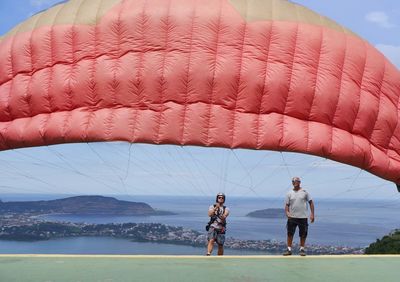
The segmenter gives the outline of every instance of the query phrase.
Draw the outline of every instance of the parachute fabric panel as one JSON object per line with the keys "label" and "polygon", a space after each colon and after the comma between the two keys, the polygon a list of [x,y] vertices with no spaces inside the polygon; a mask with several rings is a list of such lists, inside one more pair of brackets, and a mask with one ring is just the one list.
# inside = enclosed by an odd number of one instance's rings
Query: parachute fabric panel
{"label": "parachute fabric panel", "polygon": [[302,7],[287,1],[189,0],[72,0],[34,16],[2,38],[0,45],[0,149],[5,150],[14,148],[76,142],[123,140],[133,142],[261,149],[299,152],[321,156],[362,168],[381,177],[400,184],[400,136],[399,113],[400,73],[383,55],[367,42],[331,21]]}

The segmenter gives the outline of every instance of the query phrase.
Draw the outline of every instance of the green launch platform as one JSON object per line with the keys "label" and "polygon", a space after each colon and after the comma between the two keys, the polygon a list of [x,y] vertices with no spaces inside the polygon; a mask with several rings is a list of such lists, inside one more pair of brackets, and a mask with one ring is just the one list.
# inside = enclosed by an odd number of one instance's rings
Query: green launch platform
{"label": "green launch platform", "polygon": [[358,255],[290,257],[272,256],[230,256],[218,257],[184,256],[148,256],[104,255],[0,255],[0,281],[8,282],[41,281],[140,281],[183,281],[187,282],[206,281],[297,281],[325,281],[363,281],[376,281],[380,282],[399,281],[400,255],[388,255],[376,256]]}

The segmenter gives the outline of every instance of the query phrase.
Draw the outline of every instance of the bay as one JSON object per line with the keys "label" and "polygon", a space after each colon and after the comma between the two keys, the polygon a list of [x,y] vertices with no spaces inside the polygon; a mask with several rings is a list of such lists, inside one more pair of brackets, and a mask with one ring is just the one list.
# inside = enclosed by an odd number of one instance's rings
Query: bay
{"label": "bay", "polygon": [[[359,247],[365,247],[394,229],[400,227],[400,220],[398,216],[399,203],[389,200],[348,200],[314,199],[316,207],[316,222],[310,225],[307,244]],[[154,243],[132,242],[124,239],[91,237],[81,237],[77,238],[63,238],[46,241],[30,242],[0,241],[0,253],[33,253],[90,254],[156,254],[165,255],[204,254],[204,248]],[[204,227],[208,220],[207,209],[215,201],[213,197],[142,196],[141,196],[114,196],[119,199],[149,203],[155,209],[171,211],[177,215],[161,216],[98,216],[76,215],[51,215],[41,216],[42,219],[53,221],[83,222],[90,223],[121,223],[125,222],[146,223],[160,223],[177,226],[182,226],[204,232]],[[241,239],[258,240],[273,240],[286,241],[285,219],[273,219],[251,218],[244,216],[249,212],[260,209],[271,208],[283,208],[283,198],[233,198],[228,197],[226,204],[230,209],[231,213],[228,219],[228,227],[227,236]],[[266,254],[261,252],[252,252],[232,250],[226,250],[226,254]],[[3,200],[17,200],[13,197],[2,197]],[[61,198],[58,196],[49,196],[45,199]],[[22,198],[28,200],[34,200],[31,198]],[[294,242],[299,242],[297,237]]]}
{"label": "bay", "polygon": [[[141,255],[205,255],[205,248],[177,245],[152,243],[134,242],[124,239],[101,237],[78,237],[76,238],[65,238],[34,242],[0,241],[0,253],[3,254],[102,254]],[[249,255],[266,254],[262,252],[235,250],[226,249],[225,254],[238,255]]]}

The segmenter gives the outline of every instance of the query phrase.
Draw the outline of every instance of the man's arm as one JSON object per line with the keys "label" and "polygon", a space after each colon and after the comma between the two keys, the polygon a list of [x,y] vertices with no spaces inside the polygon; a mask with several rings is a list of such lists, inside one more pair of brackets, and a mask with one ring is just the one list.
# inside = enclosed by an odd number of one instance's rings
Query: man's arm
{"label": "man's arm", "polygon": [[229,213],[229,209],[227,208],[226,208],[223,215],[221,217],[222,220],[226,219],[228,217]]}
{"label": "man's arm", "polygon": [[214,209],[209,209],[208,212],[208,216],[211,217],[215,214],[215,213]]}
{"label": "man's arm", "polygon": [[289,208],[290,202],[290,198],[289,194],[286,194],[285,199],[285,216],[286,214],[287,218],[290,218]]}
{"label": "man's arm", "polygon": [[218,202],[215,206],[216,207],[211,206],[208,211],[208,216],[211,217],[215,215],[216,215],[216,213],[219,207],[219,206]]}
{"label": "man's arm", "polygon": [[288,218],[290,217],[289,208],[289,204],[285,204],[285,213]]}
{"label": "man's arm", "polygon": [[314,214],[314,204],[312,200],[309,201],[309,202],[311,214],[310,215],[310,219],[311,223],[313,223],[315,219]]}

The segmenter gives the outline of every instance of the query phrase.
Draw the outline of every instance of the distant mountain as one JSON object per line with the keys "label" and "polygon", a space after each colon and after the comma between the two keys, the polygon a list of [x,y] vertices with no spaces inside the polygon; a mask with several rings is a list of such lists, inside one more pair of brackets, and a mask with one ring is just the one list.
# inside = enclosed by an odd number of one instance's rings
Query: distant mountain
{"label": "distant mountain", "polygon": [[157,211],[147,204],[142,202],[134,202],[118,200],[112,197],[96,196],[77,196],[60,199],[44,201],[0,202],[0,213],[23,213],[46,214],[58,213],[67,214],[94,215],[170,215],[175,213],[164,211]]}
{"label": "distant mountain", "polygon": [[264,218],[284,218],[286,217],[285,212],[283,208],[270,208],[268,209],[258,210],[251,212],[246,215],[247,217]]}

